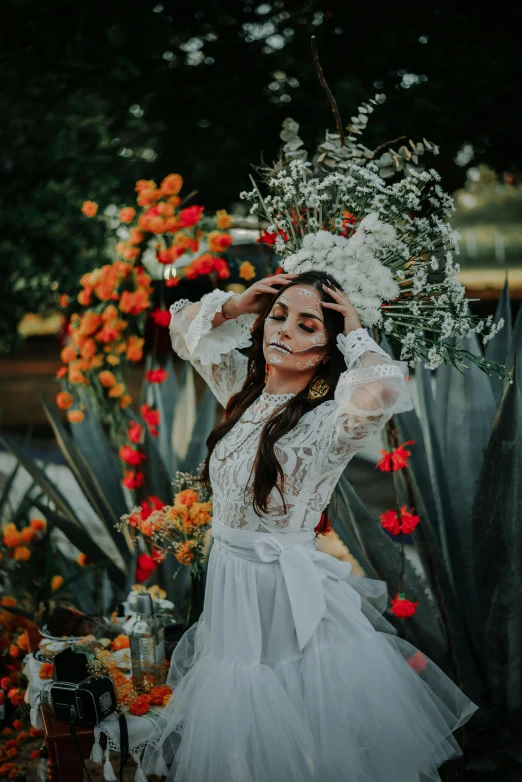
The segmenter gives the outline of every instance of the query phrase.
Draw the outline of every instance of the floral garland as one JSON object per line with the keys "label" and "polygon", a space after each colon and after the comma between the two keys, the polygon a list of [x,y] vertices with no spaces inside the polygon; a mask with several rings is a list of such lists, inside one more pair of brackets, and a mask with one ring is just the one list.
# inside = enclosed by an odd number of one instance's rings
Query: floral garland
{"label": "floral garland", "polygon": [[253,202],[250,212],[269,222],[268,233],[275,237],[274,247],[282,257],[282,266],[287,273],[320,269],[335,275],[357,310],[364,326],[373,327],[401,345],[401,355],[413,368],[420,360],[430,370],[446,362],[460,368],[467,358],[489,375],[495,373],[504,378],[512,378],[505,367],[473,354],[458,344],[457,339],[481,333],[484,345],[503,327],[503,320],[493,324],[493,315],[484,320],[470,315],[464,287],[457,278],[460,267],[453,257],[459,252],[458,235],[447,222],[454,208],[453,200],[438,184],[440,178],[436,171],[420,171],[410,167],[402,180],[389,186],[379,175],[377,162],[339,160],[333,172],[317,176],[310,163],[300,158],[283,162],[276,174],[268,178],[269,195],[264,198],[253,179],[254,189],[240,196]]}
{"label": "floral garland", "polygon": [[[130,513],[123,515],[118,526],[119,531],[128,528],[136,546],[139,542],[144,543],[153,562],[158,563],[164,560],[168,552],[173,553],[179,563],[190,566],[194,576],[199,577],[204,567],[204,549],[205,537],[211,525],[212,513],[212,503],[203,491],[197,491],[194,487],[198,479],[191,474],[178,472],[173,483],[177,489],[172,505],[166,505],[156,497],[150,497],[141,506],[133,508]],[[146,565],[145,561],[141,563],[142,570]]]}

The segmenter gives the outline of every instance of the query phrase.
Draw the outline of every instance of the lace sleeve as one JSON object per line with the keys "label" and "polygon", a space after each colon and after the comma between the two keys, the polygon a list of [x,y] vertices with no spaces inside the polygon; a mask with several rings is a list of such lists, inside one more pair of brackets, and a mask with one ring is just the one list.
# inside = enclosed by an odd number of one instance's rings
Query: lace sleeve
{"label": "lace sleeve", "polygon": [[[404,361],[395,361],[370,337],[365,329],[357,329],[346,336],[338,335],[337,344],[345,358],[347,370],[341,374],[335,390],[334,399],[319,406],[316,410],[321,419],[317,452],[319,461],[325,467],[336,461],[348,460],[367,440],[383,427],[393,414],[410,410],[414,407],[407,386],[408,364]],[[316,468],[321,469],[321,464],[317,464]]]}
{"label": "lace sleeve", "polygon": [[246,377],[248,358],[238,351],[251,345],[251,336],[250,327],[256,316],[246,314],[226,321],[215,329],[211,326],[216,313],[221,312],[222,306],[234,293],[217,289],[202,297],[200,302],[193,303],[186,299],[179,300],[170,307],[171,316],[170,333],[173,349],[182,358],[188,360],[205,380],[220,403],[225,407],[231,395],[241,388]]}

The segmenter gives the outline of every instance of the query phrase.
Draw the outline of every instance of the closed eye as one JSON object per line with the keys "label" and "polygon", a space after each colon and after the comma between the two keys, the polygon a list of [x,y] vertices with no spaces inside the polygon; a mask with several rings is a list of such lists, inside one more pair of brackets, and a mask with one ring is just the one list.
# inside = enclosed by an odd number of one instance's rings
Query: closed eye
{"label": "closed eye", "polygon": [[[301,328],[310,333],[311,333],[315,330],[313,328],[307,327],[302,324],[299,324]],[[284,316],[276,316],[272,315],[268,317],[271,319],[278,320],[284,320]]]}

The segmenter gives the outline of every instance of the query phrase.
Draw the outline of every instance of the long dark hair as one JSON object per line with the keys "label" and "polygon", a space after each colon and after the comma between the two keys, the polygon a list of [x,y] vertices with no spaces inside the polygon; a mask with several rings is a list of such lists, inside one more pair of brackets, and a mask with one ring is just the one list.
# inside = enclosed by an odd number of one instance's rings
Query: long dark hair
{"label": "long dark hair", "polygon": [[[284,473],[274,451],[274,445],[283,436],[295,427],[302,416],[322,402],[334,398],[334,391],[340,375],[346,368],[344,357],[336,345],[336,336],[344,331],[344,319],[341,313],[326,307],[323,312],[325,326],[329,336],[329,359],[325,365],[321,363],[316,374],[302,391],[291,398],[268,418],[261,432],[258,450],[254,464],[253,506],[257,515],[268,512],[268,499],[274,485],[280,493],[285,514],[287,509],[284,494]],[[266,365],[263,350],[264,323],[275,301],[283,291],[296,284],[306,284],[315,288],[323,301],[334,302],[333,298],[322,288],[322,283],[329,283],[339,289],[343,290],[332,275],[317,270],[303,273],[278,290],[267,302],[252,326],[253,345],[248,358],[247,376],[242,388],[230,398],[226,407],[224,419],[210,434],[207,440],[208,452],[200,478],[201,484],[211,492],[209,465],[212,452],[217,443],[232,429],[243,413],[260,395],[264,386]],[[317,400],[306,399],[310,385],[318,375],[330,386],[329,394]]]}

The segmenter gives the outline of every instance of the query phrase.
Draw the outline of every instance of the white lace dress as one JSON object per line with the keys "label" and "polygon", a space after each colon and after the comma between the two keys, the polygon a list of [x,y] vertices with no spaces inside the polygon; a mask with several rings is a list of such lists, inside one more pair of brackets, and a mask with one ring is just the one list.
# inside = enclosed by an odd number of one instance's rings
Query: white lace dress
{"label": "white lace dress", "polygon": [[[276,488],[270,496],[269,511],[260,518],[252,508],[252,469],[264,421],[293,394],[272,395],[264,391],[214,449],[209,466],[213,491],[213,544],[208,563],[204,610],[198,622],[184,635],[173,656],[168,682],[175,690],[143,759],[148,774],[169,767],[168,782],[412,782],[440,780],[436,769],[447,759],[461,754],[452,732],[471,717],[476,707],[435,664],[398,636],[382,615],[388,599],[385,582],[350,575],[351,566],[316,550],[314,530],[344,468],[366,439],[378,431],[394,413],[413,408],[406,383],[407,363],[395,361],[372,340],[363,328],[336,339],[348,365],[335,390],[335,399],[321,404],[303,416],[295,428],[277,442],[275,451],[284,471],[286,514]],[[247,358],[237,349],[250,346],[253,315],[243,315],[212,329],[211,322],[231,293],[215,290],[195,305],[183,299],[171,307],[171,334],[174,351],[194,365],[224,406],[246,378]]]}

